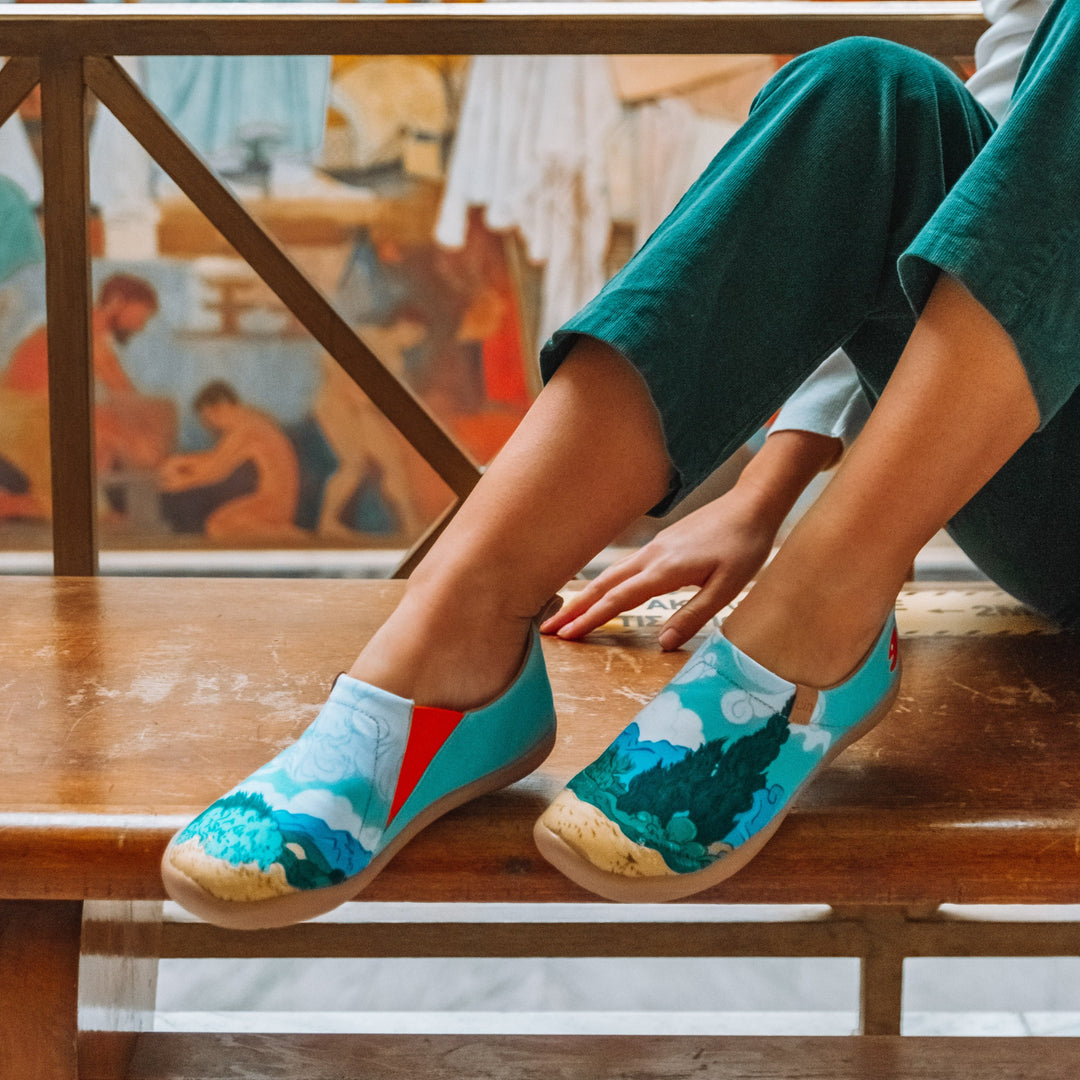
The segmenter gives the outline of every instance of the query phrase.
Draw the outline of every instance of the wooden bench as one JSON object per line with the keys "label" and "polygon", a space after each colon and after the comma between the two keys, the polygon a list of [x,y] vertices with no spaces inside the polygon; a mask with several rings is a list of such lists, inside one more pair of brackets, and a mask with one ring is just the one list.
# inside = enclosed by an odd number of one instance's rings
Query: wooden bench
{"label": "wooden bench", "polygon": [[[1072,922],[990,922],[940,912],[943,903],[1056,903],[1076,901],[1078,780],[1061,763],[1076,760],[1080,699],[1074,642],[1064,637],[915,637],[908,643],[905,694],[891,720],[825,772],[764,854],[739,876],[702,899],[722,914],[726,903],[827,904],[830,913],[781,921],[620,922],[364,923],[322,923],[265,934],[231,935],[197,923],[162,923],[157,861],[172,830],[297,733],[324,697],[327,681],[388,610],[396,586],[354,582],[224,582],[63,579],[0,580],[0,689],[0,1079],[11,1080],[384,1077],[657,1078],[693,1075],[756,1078],[1055,1080],[1077,1074],[1079,1044],[1065,1040],[898,1040],[904,956],[1076,954],[1080,935]],[[854,3],[813,0],[752,0],[740,3],[479,5],[239,6],[234,10],[16,7],[0,11],[0,53],[18,58],[0,73],[0,119],[38,82],[42,84],[56,572],[92,575],[96,567],[89,347],[89,248],[82,242],[88,210],[83,97],[89,84],[314,335],[384,410],[461,497],[475,481],[476,469],[134,91],[107,57],[143,53],[581,53],[798,52],[855,32],[891,38],[946,58],[968,54],[985,23],[972,0]],[[159,957],[256,956],[854,956],[861,959],[863,1040],[212,1036],[147,1034]],[[528,837],[532,819],[568,776],[597,752],[680,661],[658,653],[646,636],[623,633],[587,646],[546,643],[562,721],[561,743],[545,767],[514,788],[464,808],[408,847],[365,896],[364,900],[591,901],[536,857]]]}
{"label": "wooden bench", "polygon": [[[124,1076],[134,1046],[133,1077],[339,1077],[360,1052],[386,1065],[358,1076],[511,1076],[554,1076],[683,1076],[687,1054],[698,1054],[703,1076],[722,1058],[726,1076],[1006,1077],[1013,1048],[980,1052],[948,1041],[899,1046],[887,1039],[862,1048],[825,1041],[652,1040],[635,1052],[625,1040],[298,1038],[122,1035],[145,1027],[153,1006],[156,957],[271,956],[856,956],[863,962],[863,1031],[898,1034],[903,958],[938,955],[1064,955],[1080,952],[1080,926],[1063,922],[990,922],[940,913],[941,904],[1064,904],[1078,901],[1080,793],[1080,685],[1074,637],[1049,633],[995,593],[973,586],[912,592],[905,598],[905,684],[893,716],[824,772],[764,852],[744,872],[694,901],[725,904],[826,904],[831,912],[777,921],[663,921],[663,909],[634,922],[365,922],[360,904],[351,920],[241,935],[190,921],[161,923],[158,860],[173,829],[297,735],[318,709],[333,676],[381,621],[402,587],[399,582],[262,580],[0,578],[0,608],[5,614],[0,721],[0,1077],[27,1080]],[[439,821],[402,851],[361,899],[368,901],[594,902],[540,859],[529,838],[532,821],[570,775],[597,754],[684,659],[657,651],[648,630],[634,619],[585,643],[544,642],[561,722],[558,747],[538,773]],[[1074,1075],[1080,1043],[1041,1043],[1025,1051],[1024,1077]],[[637,1072],[616,1065],[641,1053]],[[82,1034],[76,1021],[81,979]]]}

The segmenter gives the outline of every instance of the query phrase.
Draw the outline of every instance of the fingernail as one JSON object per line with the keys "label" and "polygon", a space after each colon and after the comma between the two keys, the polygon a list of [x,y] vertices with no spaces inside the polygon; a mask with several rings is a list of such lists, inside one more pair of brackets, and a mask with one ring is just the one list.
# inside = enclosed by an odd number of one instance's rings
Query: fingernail
{"label": "fingernail", "polygon": [[670,651],[678,648],[680,644],[678,634],[675,630],[670,628],[663,631],[659,636],[658,640],[661,648],[666,651]]}

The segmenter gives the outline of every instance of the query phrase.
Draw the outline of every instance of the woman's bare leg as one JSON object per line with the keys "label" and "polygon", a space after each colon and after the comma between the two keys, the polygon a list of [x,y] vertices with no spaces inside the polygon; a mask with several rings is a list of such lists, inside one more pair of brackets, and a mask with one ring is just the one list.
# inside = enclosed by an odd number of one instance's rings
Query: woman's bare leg
{"label": "woman's bare leg", "polygon": [[662,439],[659,419],[643,380],[629,363],[608,346],[584,337],[563,363],[465,503],[412,576],[401,605],[360,654],[348,674],[427,705],[464,709],[484,702],[504,687],[522,655],[529,624],[553,594],[625,526],[658,502],[668,489],[671,466]]}
{"label": "woman's bare leg", "polygon": [[782,677],[822,688],[848,675],[874,641],[919,549],[1012,455],[1036,429],[1040,418],[1031,387],[1011,340],[994,318],[955,279],[941,276],[872,416],[831,483],[793,532],[724,628],[729,639],[749,655]]}
{"label": "woman's bare leg", "polygon": [[[849,674],[875,637],[920,547],[984,484],[1036,428],[1039,414],[1028,381],[1010,340],[992,316],[955,281],[941,278],[870,421],[823,496],[804,518],[725,627],[732,642],[779,675],[811,685],[827,686]],[[655,410],[640,376],[605,345],[584,338],[541,395],[521,426],[413,576],[401,606],[361,653],[349,674],[429,704],[463,708],[484,701],[504,686],[520,655],[528,623],[553,593],[625,525],[658,501],[667,489],[670,468]]]}

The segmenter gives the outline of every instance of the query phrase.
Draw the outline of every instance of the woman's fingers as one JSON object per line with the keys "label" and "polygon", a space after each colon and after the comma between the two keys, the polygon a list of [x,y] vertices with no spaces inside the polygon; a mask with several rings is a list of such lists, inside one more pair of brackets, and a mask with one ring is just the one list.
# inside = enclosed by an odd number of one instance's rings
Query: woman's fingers
{"label": "woman's fingers", "polygon": [[680,648],[697,633],[738,594],[739,586],[732,586],[727,576],[711,579],[699,592],[668,618],[658,640],[662,649],[669,651]]}
{"label": "woman's fingers", "polygon": [[542,633],[553,634],[587,610],[611,589],[617,586],[636,572],[636,564],[641,552],[635,552],[613,564],[582,589],[567,598],[562,608],[542,623],[540,628]]}
{"label": "woman's fingers", "polygon": [[640,604],[665,590],[664,586],[640,574],[602,594],[582,612],[561,627],[557,632],[560,637],[566,639],[575,639],[585,635],[621,613]]}

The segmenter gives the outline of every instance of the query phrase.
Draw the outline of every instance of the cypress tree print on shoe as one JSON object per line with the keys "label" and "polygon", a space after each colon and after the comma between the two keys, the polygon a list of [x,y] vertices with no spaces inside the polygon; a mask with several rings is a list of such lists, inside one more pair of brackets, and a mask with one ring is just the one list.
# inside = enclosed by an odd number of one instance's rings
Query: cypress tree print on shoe
{"label": "cypress tree print on shoe", "polygon": [[887,714],[899,690],[900,669],[895,619],[891,614],[873,647],[847,680],[819,691],[781,679],[745,655],[719,633],[711,637],[597,760],[575,776],[535,824],[534,837],[541,854],[574,882],[608,899],[629,902],[657,902],[685,897],[716,884],[740,870],[771,838],[805,782]]}
{"label": "cypress tree print on shoe", "polygon": [[190,912],[210,922],[237,929],[271,928],[315,917],[353,898],[409,839],[436,818],[471,799],[513,783],[538,767],[555,743],[555,714],[537,629],[533,627],[523,664],[507,689],[487,706],[464,712],[422,706],[345,675],[339,676],[321,713],[298,740],[208,808],[173,838],[163,857],[162,876],[168,895]]}

